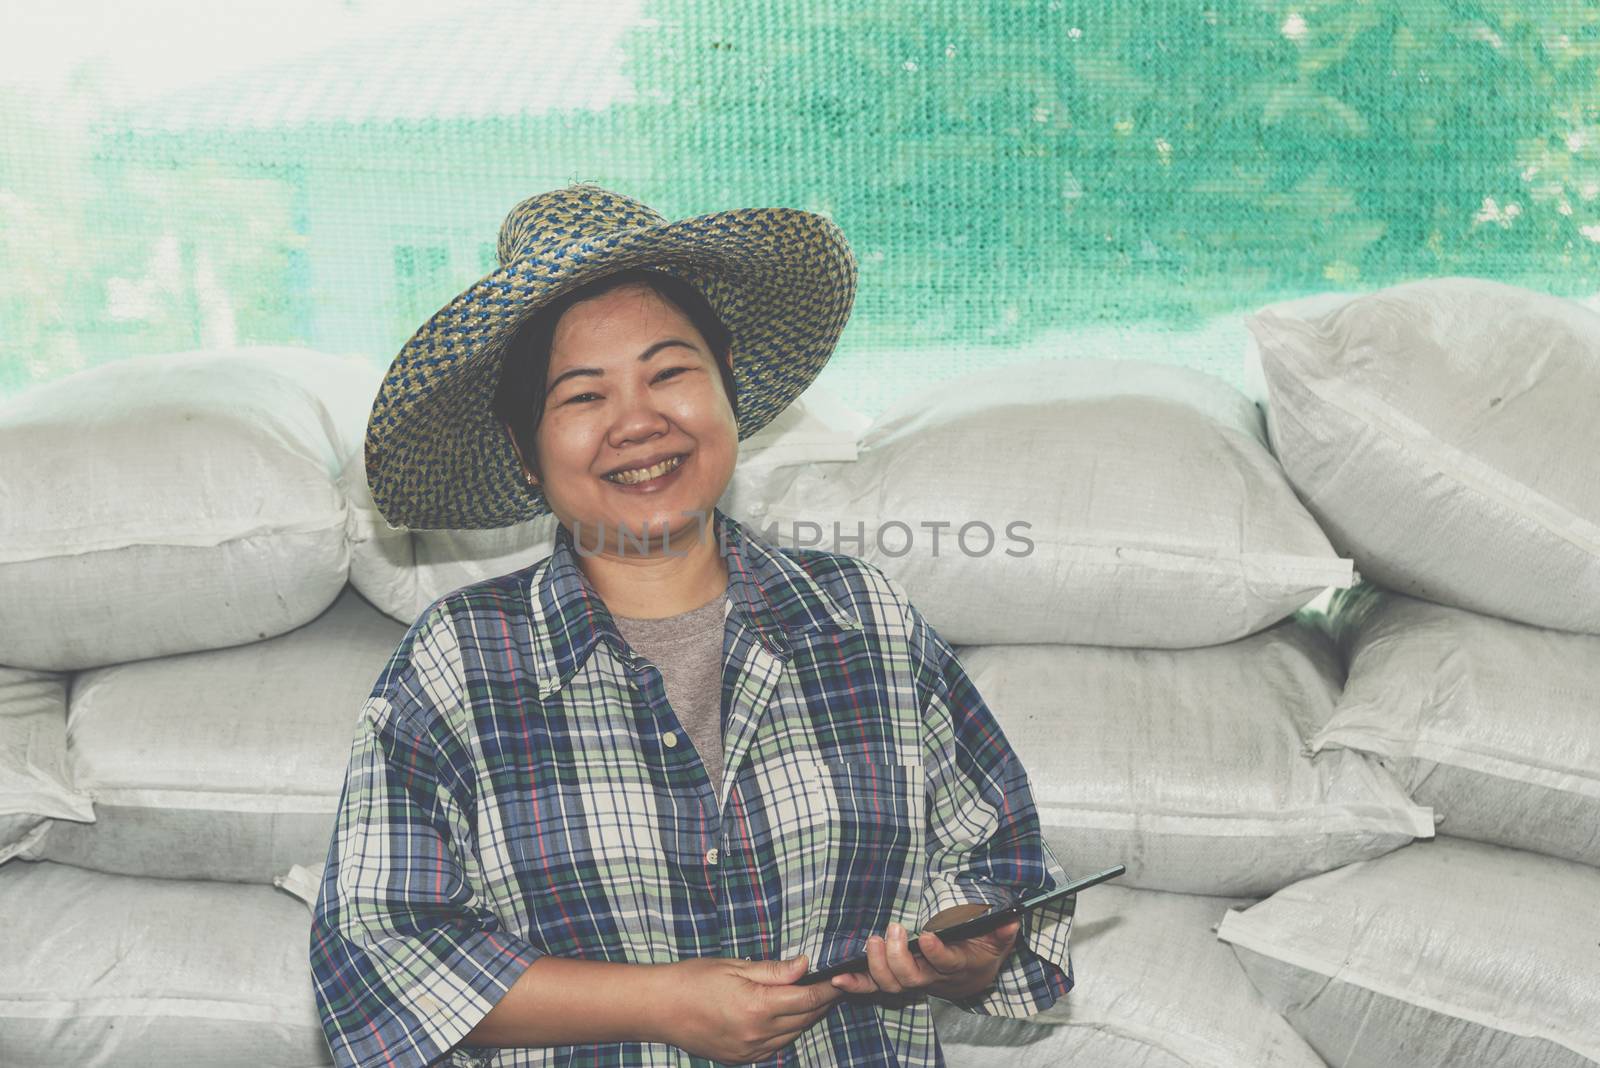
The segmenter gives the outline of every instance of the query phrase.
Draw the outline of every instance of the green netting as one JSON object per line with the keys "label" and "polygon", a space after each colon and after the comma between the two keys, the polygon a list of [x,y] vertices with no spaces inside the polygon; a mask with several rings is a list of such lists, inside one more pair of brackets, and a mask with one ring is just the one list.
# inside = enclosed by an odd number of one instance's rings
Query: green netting
{"label": "green netting", "polygon": [[992,0],[656,0],[598,3],[477,3],[136,102],[91,62],[63,87],[0,86],[0,391],[128,355],[237,342],[291,342],[386,362],[424,317],[490,268],[499,219],[522,196],[577,179],[637,195],[672,216],[737,206],[781,203],[830,213],[850,236],[862,266],[857,310],[824,380],[870,411],[938,376],[1036,356],[1113,354],[1188,363],[1238,381],[1242,313],[1284,296],[1467,273],[1582,297],[1600,290],[1600,4],[1587,0],[1301,2]]}

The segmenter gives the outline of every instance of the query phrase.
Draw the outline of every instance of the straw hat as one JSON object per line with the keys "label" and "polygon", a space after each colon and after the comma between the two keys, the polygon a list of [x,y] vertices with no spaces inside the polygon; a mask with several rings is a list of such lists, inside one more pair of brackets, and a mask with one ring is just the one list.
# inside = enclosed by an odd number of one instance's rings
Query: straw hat
{"label": "straw hat", "polygon": [[378,389],[365,437],[365,464],[373,501],[392,525],[423,529],[468,529],[510,526],[550,512],[541,490],[527,484],[510,436],[491,410],[506,340],[529,313],[574,288],[626,268],[652,267],[696,285],[731,332],[732,373],[737,389],[738,435],[741,440],[762,429],[810,384],[828,360],[851,311],[857,266],[841,231],[824,216],[788,208],[739,209],[671,221],[631,198],[590,185],[577,185],[528,198],[513,209],[499,230],[498,267],[426,321],[395,358]]}

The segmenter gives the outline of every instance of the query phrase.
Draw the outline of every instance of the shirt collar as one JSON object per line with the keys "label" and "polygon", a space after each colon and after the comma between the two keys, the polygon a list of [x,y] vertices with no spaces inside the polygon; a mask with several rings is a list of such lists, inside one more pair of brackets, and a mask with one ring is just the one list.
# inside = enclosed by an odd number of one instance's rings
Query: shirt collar
{"label": "shirt collar", "polygon": [[[730,615],[737,614],[775,656],[787,659],[794,641],[808,634],[836,632],[861,627],[858,618],[829,594],[797,563],[717,508],[711,526],[719,533],[715,543],[728,566]],[[541,697],[561,689],[603,639],[621,656],[628,649],[607,607],[577,565],[578,550],[567,527],[558,524],[552,556],[530,572],[530,595],[533,655]]]}

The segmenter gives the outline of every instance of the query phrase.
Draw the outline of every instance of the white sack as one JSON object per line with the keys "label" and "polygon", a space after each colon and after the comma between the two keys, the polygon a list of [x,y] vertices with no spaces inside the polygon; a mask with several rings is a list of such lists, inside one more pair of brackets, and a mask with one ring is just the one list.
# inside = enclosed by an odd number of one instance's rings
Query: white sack
{"label": "white sack", "polygon": [[367,423],[386,367],[372,364],[360,357],[337,356],[332,354],[303,348],[261,346],[238,351],[268,361],[272,370],[291,379],[316,397],[326,410],[341,459],[362,451]]}
{"label": "white sack", "polygon": [[769,506],[800,471],[809,465],[853,462],[858,458],[860,441],[871,425],[871,419],[853,409],[831,391],[814,384],[759,432],[740,442],[737,466],[728,487],[718,504],[723,511],[744,523],[756,523],[766,514]]}
{"label": "white sack", "polygon": [[131,663],[85,672],[73,681],[69,722],[71,774],[76,787],[94,796],[97,821],[88,825],[54,823],[27,855],[104,871],[174,878],[199,878],[268,883],[293,864],[319,865],[325,861],[360,708],[404,635],[404,628],[379,613],[349,589],[316,621],[279,637],[241,647]]}
{"label": "white sack", "polygon": [[1577,863],[1465,840],[1442,837],[1303,881],[1242,912],[1228,912],[1217,936],[1232,944],[1251,981],[1330,1065],[1340,1068],[1580,1068],[1600,1061],[1600,919],[1600,870]]}
{"label": "white sack", "polygon": [[1270,1006],[1260,998],[1226,946],[1212,932],[1228,907],[1250,904],[1247,900],[1181,895],[1103,885],[1085,890],[1077,899],[1072,938],[1073,990],[1039,1015],[1018,1020],[967,1013],[940,999],[931,1001],[940,1042],[951,1068],[1061,1068],[1070,1064],[1097,1068],[1323,1068],[1323,1062]]}
{"label": "white sack", "polygon": [[386,615],[409,626],[437,599],[457,588],[527,567],[553,552],[557,522],[553,514],[513,526],[480,530],[412,530],[391,526],[373,503],[366,478],[363,457],[358,453],[347,465],[342,477],[350,505],[350,584]]}
{"label": "white sack", "polygon": [[296,864],[283,874],[274,877],[272,881],[274,886],[298,899],[309,908],[314,908],[324,876],[324,865],[308,866]]}
{"label": "white sack", "polygon": [[[0,589],[0,645],[10,666],[63,670],[233,645],[279,634],[310,619],[329,604],[346,581],[345,503],[336,481],[348,441],[323,393],[344,396],[372,378],[367,367],[301,350],[244,349],[135,358],[108,364],[14,396],[0,413]],[[323,360],[321,391],[310,387],[306,365],[309,360]]]}
{"label": "white sack", "polygon": [[269,887],[126,878],[55,865],[15,863],[0,868],[0,915],[6,918],[5,968],[0,969],[0,1062],[10,1068],[114,1065],[118,1068],[170,1068],[177,1065],[303,1068],[332,1063],[316,1013],[309,963],[309,916],[297,901]]}
{"label": "white sack", "polygon": [[90,799],[71,788],[66,763],[66,676],[0,667],[0,863],[38,842],[50,820],[93,821],[94,815]]}
{"label": "white sack", "polygon": [[855,464],[821,465],[801,473],[767,511],[769,538],[783,545],[812,543],[860,556],[899,580],[943,637],[961,643],[1047,642],[1176,648],[1226,642],[1272,625],[1332,586],[1352,583],[1351,562],[1339,559],[1294,494],[1267,448],[1258,410],[1231,386],[1198,371],[1129,360],[1059,360],[999,368],[954,380],[902,404],[872,424]]}
{"label": "white sack", "polygon": [[1600,865],[1600,637],[1534,627],[1409,598],[1365,584],[1334,596],[1332,618],[1349,666],[1349,677],[1332,719],[1310,740],[1314,750],[1344,748],[1377,755],[1416,802],[1433,807],[1443,832]]}
{"label": "white sack", "polygon": [[[1254,337],[1247,330],[1243,358],[1242,390],[1247,397],[1263,409],[1270,441],[1277,437],[1273,427],[1273,412],[1270,406],[1270,392],[1262,366],[1260,348]],[[1296,318],[1309,318],[1326,314],[1344,305],[1360,294],[1353,292],[1328,292],[1301,297],[1268,306],[1265,310],[1284,316]]]}
{"label": "white sack", "polygon": [[338,479],[347,503],[347,536],[349,547],[348,582],[367,600],[385,614],[408,625],[421,613],[418,604],[420,596],[413,534],[406,528],[391,526],[373,502],[365,471],[364,453],[356,451],[346,461]]}
{"label": "white sack", "polygon": [[[350,582],[380,610],[409,625],[435,600],[458,588],[532,565],[553,552],[557,520],[549,515],[515,526],[484,530],[412,530],[391,526],[373,503],[365,474],[364,457],[358,453],[347,463],[341,479],[350,504]],[[740,443],[736,471],[717,506],[739,520],[754,523],[765,513],[769,501],[804,464],[854,461],[858,440],[870,422],[829,392],[814,385],[759,432]]]}
{"label": "white sack", "polygon": [[1272,444],[1291,480],[1338,550],[1351,555],[1366,577],[1402,593],[1542,626],[1600,634],[1600,480],[1594,470],[1600,452],[1600,314],[1568,301],[1489,281],[1451,278],[1411,283],[1360,297],[1325,315],[1299,315],[1268,307],[1247,322],[1260,348],[1270,398]]}
{"label": "white sack", "polygon": [[1338,694],[1340,677],[1336,655],[1327,637],[1297,616],[1256,635],[1224,645],[1188,650],[1132,650],[1046,645],[963,647],[959,658],[1029,774],[1044,836],[1065,865],[1097,870],[1120,862],[1128,867],[1121,885],[1189,893],[1264,896],[1301,877],[1390,851],[1433,832],[1432,812],[1411,802],[1376,761],[1347,750],[1307,757],[1303,742],[1327,720]]}

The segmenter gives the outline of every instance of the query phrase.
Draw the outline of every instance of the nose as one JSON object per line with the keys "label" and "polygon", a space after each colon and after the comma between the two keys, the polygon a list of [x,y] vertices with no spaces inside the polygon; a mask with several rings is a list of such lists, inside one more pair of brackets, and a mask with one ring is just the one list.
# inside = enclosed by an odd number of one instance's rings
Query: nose
{"label": "nose", "polygon": [[619,391],[618,404],[614,410],[614,418],[608,432],[609,443],[616,448],[646,440],[667,432],[670,428],[670,422],[657,403],[657,399],[649,388],[627,387]]}

